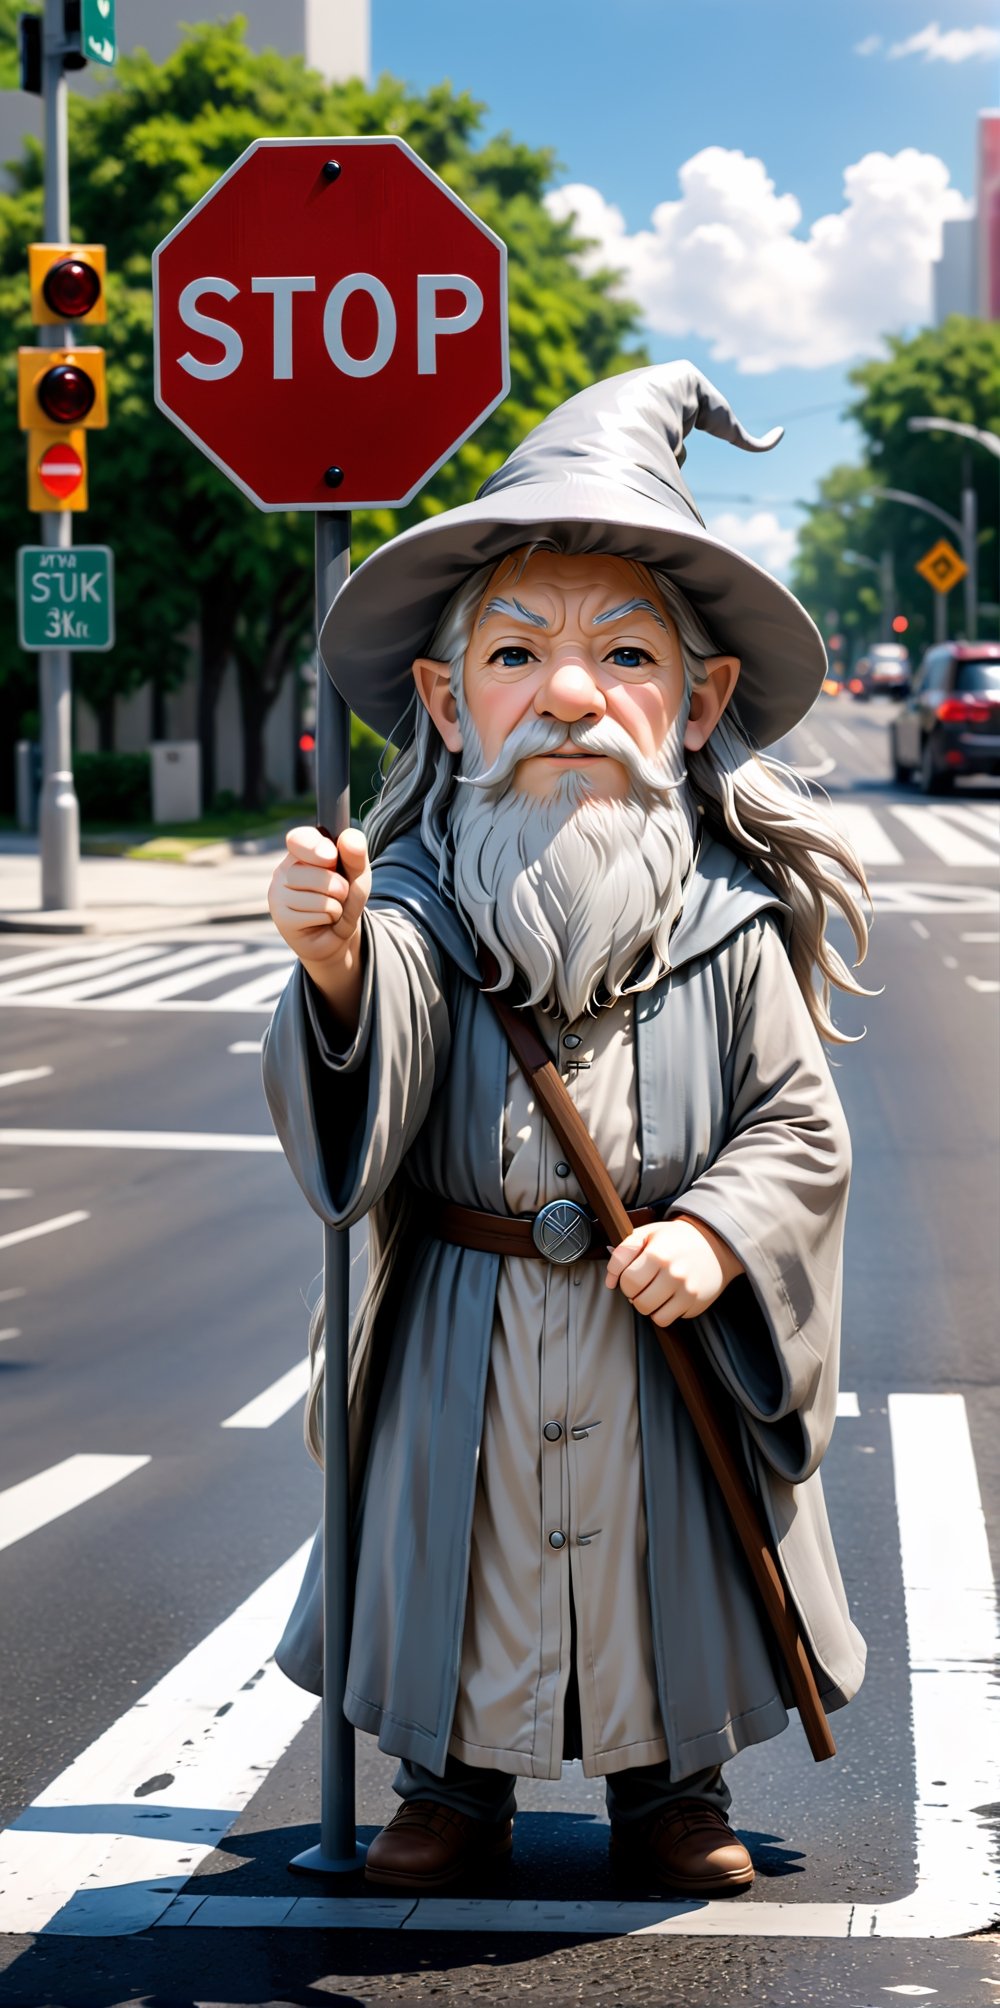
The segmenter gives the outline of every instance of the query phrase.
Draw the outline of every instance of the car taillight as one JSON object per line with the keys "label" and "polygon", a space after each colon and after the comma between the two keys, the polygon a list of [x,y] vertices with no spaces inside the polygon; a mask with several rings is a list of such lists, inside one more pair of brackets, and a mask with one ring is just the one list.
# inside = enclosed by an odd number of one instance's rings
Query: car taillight
{"label": "car taillight", "polygon": [[952,723],[985,723],[989,721],[991,708],[988,702],[978,698],[963,696],[953,696],[946,699],[938,706],[937,717],[941,722]]}
{"label": "car taillight", "polygon": [[852,693],[856,694],[862,691],[864,686],[860,678],[852,678],[849,684],[849,688]]}

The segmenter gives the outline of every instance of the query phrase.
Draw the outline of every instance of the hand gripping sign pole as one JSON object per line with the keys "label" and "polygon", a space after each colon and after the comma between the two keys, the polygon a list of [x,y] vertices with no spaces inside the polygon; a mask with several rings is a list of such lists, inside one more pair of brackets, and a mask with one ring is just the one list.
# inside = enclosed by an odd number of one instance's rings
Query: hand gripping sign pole
{"label": "hand gripping sign pole", "polygon": [[[351,1600],[350,1482],[347,1403],[350,1269],[349,1230],[324,1226],[324,1373],[323,1398],[323,1678],[321,1738],[321,1825],[319,1842],[290,1860],[289,1868],[328,1874],[350,1873],[362,1864],[365,1851],[356,1840],[354,1732],[343,1711],[350,1641]],[[350,822],[350,711],[317,657],[316,772],[317,820],[336,841]],[[321,511],[315,516],[316,632],[349,572],[351,519],[349,511]]]}

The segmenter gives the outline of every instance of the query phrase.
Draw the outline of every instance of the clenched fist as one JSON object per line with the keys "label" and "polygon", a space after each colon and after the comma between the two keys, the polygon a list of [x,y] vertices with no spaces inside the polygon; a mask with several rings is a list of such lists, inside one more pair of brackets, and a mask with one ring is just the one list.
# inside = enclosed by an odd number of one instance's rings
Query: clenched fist
{"label": "clenched fist", "polygon": [[353,828],[344,829],[337,844],[312,826],[302,826],[286,833],[286,853],[273,872],[268,895],[268,907],[278,931],[303,964],[342,1022],[356,1024],[361,987],[360,924],[372,880],[365,836]]}
{"label": "clenched fist", "polygon": [[679,1318],[688,1319],[708,1309],[733,1278],[743,1272],[743,1265],[725,1242],[704,1224],[681,1216],[636,1229],[612,1251],[605,1278],[608,1288],[619,1287],[639,1313],[649,1316],[654,1324],[665,1328]]}

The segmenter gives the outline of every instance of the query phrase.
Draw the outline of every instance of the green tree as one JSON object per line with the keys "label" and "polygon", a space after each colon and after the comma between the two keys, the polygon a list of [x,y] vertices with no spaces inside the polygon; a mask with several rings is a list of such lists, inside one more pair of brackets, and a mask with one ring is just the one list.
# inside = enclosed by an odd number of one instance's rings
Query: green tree
{"label": "green tree", "polygon": [[[836,606],[845,629],[860,638],[877,632],[880,603],[874,575],[843,560],[846,547],[877,561],[886,548],[893,554],[896,587],[893,611],[909,619],[908,639],[918,652],[933,632],[932,590],[915,570],[917,561],[945,531],[937,520],[905,505],[878,501],[878,491],[890,487],[924,497],[960,520],[962,489],[968,478],[977,493],[979,596],[987,604],[998,602],[997,564],[1000,532],[996,462],[987,451],[954,435],[910,432],[909,417],[938,415],[1000,435],[1000,325],[954,316],[937,328],[923,330],[910,340],[888,337],[888,357],[858,366],[850,375],[859,395],[849,410],[861,429],[866,452],[860,468],[835,469],[821,486],[820,499],[803,528],[793,584],[817,619]],[[964,604],[961,586],[949,596],[950,631],[957,634],[964,630]],[[989,617],[981,617],[980,632],[992,632]]]}
{"label": "green tree", "polygon": [[[561,400],[599,376],[646,360],[634,346],[637,313],[614,295],[612,272],[584,278],[575,266],[573,228],[550,217],[541,199],[556,170],[550,151],[525,147],[506,134],[483,139],[484,106],[444,83],[421,98],[387,75],[370,89],[358,81],[330,86],[299,59],[248,50],[242,21],[196,28],[162,66],[140,52],[122,61],[108,89],[70,104],[73,234],[109,246],[109,431],[91,439],[91,506],[86,535],[115,546],[119,584],[119,644],[108,658],[78,658],[79,681],[109,728],[113,695],[150,679],[164,689],[180,676],[192,636],[198,653],[203,760],[211,799],[211,723],[225,665],[235,659],[241,697],[246,801],[256,807],[263,792],[262,733],[268,712],[288,675],[308,656],[312,639],[312,524],[309,518],[257,512],[153,407],[149,262],[155,245],[255,137],[266,135],[398,133],[508,243],[512,391],[505,402],[404,512],[361,512],[354,518],[353,557],[355,564],[400,526],[467,498],[528,429]],[[0,199],[0,310],[20,340],[32,340],[26,314],[25,245],[40,229],[40,156],[32,147],[21,166],[15,195]],[[0,477],[0,520],[11,545],[25,536],[22,470]],[[12,426],[13,373],[8,356],[0,392],[0,422]]]}

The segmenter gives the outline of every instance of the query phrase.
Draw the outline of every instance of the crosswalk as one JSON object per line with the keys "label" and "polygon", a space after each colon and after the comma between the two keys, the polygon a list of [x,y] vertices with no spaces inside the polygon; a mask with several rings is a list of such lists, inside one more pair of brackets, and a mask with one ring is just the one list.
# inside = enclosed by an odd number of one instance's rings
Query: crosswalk
{"label": "crosswalk", "polygon": [[[325,1924],[387,1928],[613,1932],[854,1938],[954,1936],[987,1929],[1000,1901],[1000,1879],[985,1815],[1000,1793],[1000,1699],[992,1673],[998,1638],[993,1576],[964,1398],[956,1393],[889,1394],[882,1447],[892,1460],[908,1652],[917,1858],[913,1889],[906,1896],[805,1903],[755,1897],[750,1903],[514,1903],[452,1899],[383,1904],[370,1898],[298,1897],[293,1892],[252,1898],[221,1897],[197,1875],[315,1712],[316,1699],[290,1683],[274,1664],[273,1647],[299,1585],[308,1539],[68,1764],[0,1834],[0,1932],[102,1937],[144,1932],[152,1925],[313,1928]],[[69,1514],[81,1567],[87,1556],[86,1507],[99,1494],[132,1511],[134,1489],[148,1482],[156,1460],[141,1456],[76,1456],[0,1494],[0,1531],[7,1516],[7,1548]],[[863,1407],[871,1428],[886,1411],[886,1395],[867,1395]],[[841,1414],[857,1416],[859,1403],[843,1396]],[[939,1482],[926,1485],[929,1462]]]}
{"label": "crosswalk", "polygon": [[[105,1011],[177,1011],[271,1013],[295,960],[285,944],[178,942],[159,939],[65,943],[0,955],[0,1006]],[[1000,869],[1000,801],[884,803],[874,805],[835,799],[823,807],[874,878],[873,897],[876,910],[887,914],[948,911],[991,912],[996,904]],[[937,877],[925,885],[917,876],[933,864]],[[961,876],[961,880],[941,879],[940,865]]]}

